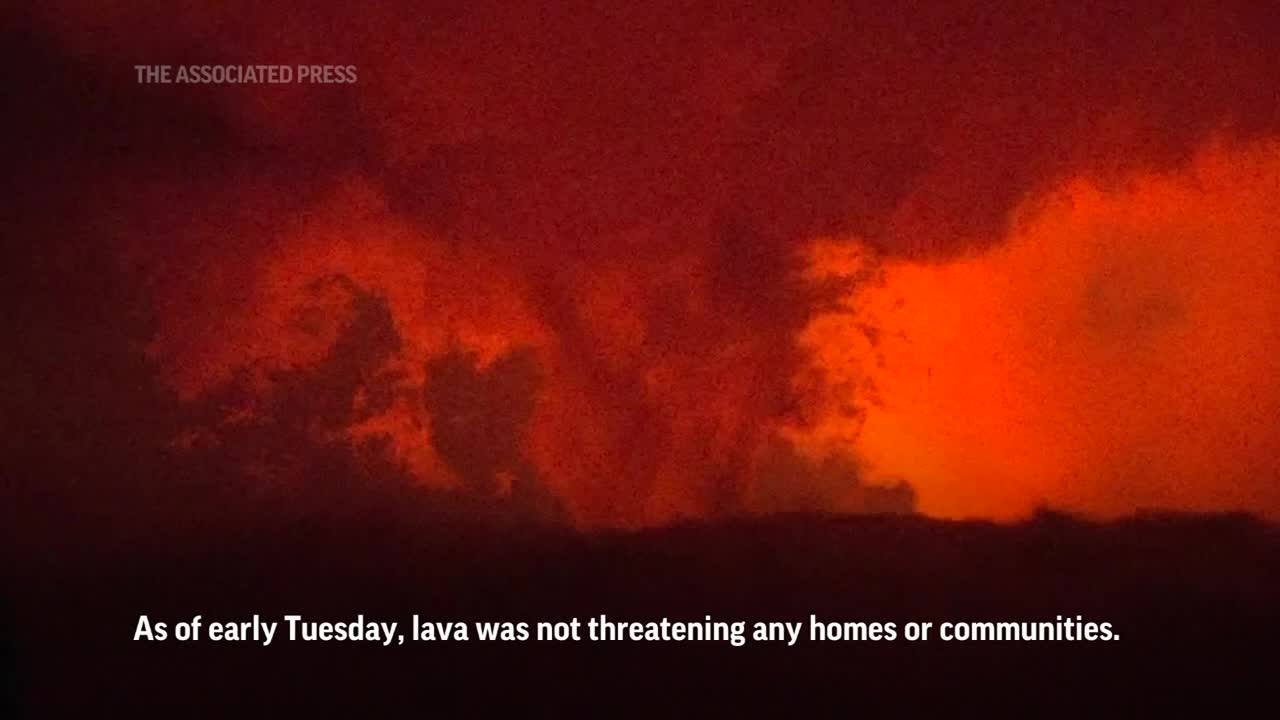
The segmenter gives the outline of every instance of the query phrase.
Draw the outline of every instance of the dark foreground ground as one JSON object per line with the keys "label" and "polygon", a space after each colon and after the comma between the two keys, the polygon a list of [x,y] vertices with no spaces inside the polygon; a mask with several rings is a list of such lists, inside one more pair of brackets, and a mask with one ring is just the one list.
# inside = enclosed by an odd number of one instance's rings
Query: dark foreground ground
{"label": "dark foreground ground", "polygon": [[[791,716],[806,708],[911,709],[924,700],[967,711],[1004,708],[1026,717],[1080,705],[1094,715],[1126,717],[1192,697],[1222,707],[1256,695],[1272,705],[1276,680],[1275,626],[1280,610],[1280,536],[1275,528],[1241,516],[1147,516],[1104,525],[1044,514],[1021,526],[941,522],[912,517],[781,517],[626,534],[579,535],[510,527],[443,531],[407,526],[336,529],[327,523],[301,523],[182,542],[161,537],[21,548],[11,563],[3,615],[9,701],[19,716],[84,716],[391,715],[487,717],[497,707],[531,712],[552,702],[561,716],[609,717],[658,703],[695,714]],[[1122,640],[1109,643],[814,643],[802,638],[797,645],[526,643],[407,643],[387,648],[356,643],[193,644],[132,642],[138,614],[175,621],[201,613],[206,622],[296,613],[344,622],[363,614],[407,626],[413,612],[433,620],[533,620],[607,615],[618,619],[703,618],[758,620],[943,620],[1051,619],[1060,613],[1113,623]]]}

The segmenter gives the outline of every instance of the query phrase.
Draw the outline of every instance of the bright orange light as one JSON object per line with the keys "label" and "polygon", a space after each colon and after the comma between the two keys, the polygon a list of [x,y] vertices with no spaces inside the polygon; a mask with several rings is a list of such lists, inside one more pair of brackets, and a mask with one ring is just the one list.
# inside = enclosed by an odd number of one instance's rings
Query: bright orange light
{"label": "bright orange light", "polygon": [[[942,264],[889,263],[882,286],[863,291],[850,301],[863,309],[860,316],[824,315],[814,320],[806,336],[818,364],[838,380],[873,384],[884,403],[866,403],[867,415],[855,445],[875,476],[903,476],[916,486],[924,513],[949,517],[1017,517],[1041,503],[1107,516],[1141,508],[1242,509],[1280,515],[1280,398],[1280,279],[1280,145],[1227,148],[1211,143],[1184,172],[1137,177],[1122,187],[1102,188],[1086,179],[1074,179],[1043,200],[1023,207],[1007,241],[989,253]],[[871,322],[879,328],[879,345],[872,347],[854,324]],[[813,437],[838,438],[839,422],[828,421]]]}

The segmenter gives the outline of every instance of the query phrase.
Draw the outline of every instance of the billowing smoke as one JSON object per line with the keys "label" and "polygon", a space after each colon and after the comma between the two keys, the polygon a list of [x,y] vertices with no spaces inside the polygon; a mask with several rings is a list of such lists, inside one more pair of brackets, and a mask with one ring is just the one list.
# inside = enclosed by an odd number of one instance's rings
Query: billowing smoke
{"label": "billowing smoke", "polygon": [[[1006,243],[996,250],[955,263],[925,266],[892,262],[882,283],[852,297],[862,314],[895,329],[877,348],[885,364],[843,362],[837,353],[856,344],[860,332],[837,314],[818,318],[807,335],[825,365],[877,387],[885,401],[871,408],[855,440],[872,473],[909,476],[921,496],[921,511],[945,516],[1018,517],[1041,503],[1111,517],[1147,507],[1198,510],[1245,509],[1280,516],[1280,387],[1275,378],[1280,348],[1280,211],[1273,201],[1280,189],[1280,144],[1270,141],[1242,145],[1211,141],[1190,164],[1172,172],[1145,174],[1116,187],[1081,178],[1027,209]],[[840,422],[829,422],[824,434],[839,437]]]}
{"label": "billowing smoke", "polygon": [[[1278,128],[1274,7],[1247,2],[1212,8],[1067,2],[1012,9],[984,3],[764,3],[722,8],[685,3],[382,3],[354,8],[227,3],[158,12],[90,2],[51,3],[21,14],[26,30],[10,55],[41,50],[32,75],[13,82],[32,91],[43,118],[18,137],[29,160],[46,151],[44,198],[76,195],[83,234],[108,241],[120,263],[141,279],[157,318],[148,348],[161,376],[191,407],[212,408],[208,398],[238,387],[249,409],[196,423],[203,433],[226,433],[232,419],[312,417],[288,431],[358,443],[378,437],[394,461],[424,484],[505,496],[583,524],[640,524],[721,513],[788,509],[903,510],[916,500],[904,485],[870,486],[853,452],[883,383],[873,377],[895,319],[859,314],[848,294],[885,280],[881,267],[952,261],[997,247],[1011,234],[1012,214],[1079,176],[1110,183],[1182,166],[1214,131],[1237,139],[1267,136]],[[360,80],[350,85],[138,85],[135,64],[353,64]],[[859,255],[857,270],[828,272],[820,256]],[[1156,299],[1145,312],[1154,318],[1178,311]],[[1099,281],[1100,307],[1119,285]],[[848,334],[822,335],[832,317]],[[40,199],[51,218],[60,203]]]}

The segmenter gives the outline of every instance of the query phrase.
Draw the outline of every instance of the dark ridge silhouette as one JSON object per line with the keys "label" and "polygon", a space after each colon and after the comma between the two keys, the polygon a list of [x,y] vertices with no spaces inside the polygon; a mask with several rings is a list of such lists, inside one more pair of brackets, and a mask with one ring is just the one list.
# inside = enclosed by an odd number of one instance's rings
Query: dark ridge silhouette
{"label": "dark ridge silhouette", "polygon": [[[1104,523],[1046,509],[1024,523],[948,522],[917,516],[911,486],[869,487],[849,457],[812,461],[784,442],[758,450],[756,430],[795,415],[796,331],[833,296],[796,282],[800,251],[816,236],[864,235],[886,258],[949,259],[999,243],[1015,206],[1074,176],[1122,181],[1143,170],[1179,167],[1215,132],[1234,142],[1278,133],[1276,3],[1243,1],[1180,9],[1067,1],[1042,5],[820,3],[796,11],[792,1],[734,6],[587,3],[556,14],[509,2],[371,4],[351,11],[242,3],[190,8],[184,33],[155,8],[111,6],[103,15],[43,2],[0,11],[0,83],[17,102],[1,135],[0,296],[7,321],[0,343],[0,717],[485,715],[561,702],[599,717],[702,700],[707,715],[799,715],[798,708],[902,711],[920,700],[943,702],[951,715],[1007,706],[1025,716],[1079,702],[1093,715],[1151,716],[1155,701],[1274,702],[1280,554],[1277,527],[1249,515],[1149,512]],[[531,406],[547,387],[533,351],[521,348],[485,365],[459,349],[428,359],[429,383],[413,387],[393,359],[403,344],[387,299],[343,274],[318,278],[299,298],[298,331],[324,340],[319,357],[287,368],[249,364],[203,396],[182,403],[161,379],[187,356],[156,357],[155,339],[240,305],[291,229],[352,181],[387,199],[384,220],[420,233],[425,247],[478,246],[503,269],[552,339],[546,348],[585,396],[583,415],[606,429],[609,501],[638,518],[659,467],[674,454],[705,461],[704,437],[674,444],[676,411],[650,403],[644,387],[655,360],[673,357],[694,386],[716,388],[721,374],[746,379],[727,451],[687,477],[711,519],[644,531],[574,532],[526,454]],[[1061,614],[1114,623],[1120,642],[1061,644],[685,644],[233,645],[132,642],[138,614],[225,621],[297,613],[325,620],[543,620],[592,617],[763,620],[1047,620]],[[316,48],[334,45],[360,66],[361,84],[295,97],[136,85],[131,65],[271,55],[284,35]],[[462,483],[457,491],[432,490],[405,470],[385,436],[350,429],[399,404],[432,424],[440,456]],[[644,333],[635,350],[604,361],[583,289],[613,271],[635,280],[636,297],[622,299]],[[702,376],[704,357],[728,346],[741,350]],[[768,688],[789,696],[777,708],[753,700]]]}
{"label": "dark ridge silhouette", "polygon": [[[412,709],[480,713],[558,702],[599,709],[655,703],[687,708],[685,691],[709,693],[719,709],[757,714],[754,695],[766,689],[832,707],[908,709],[921,701],[976,701],[1073,704],[1139,709],[1186,691],[1243,699],[1268,688],[1272,631],[1280,601],[1280,538],[1275,527],[1245,516],[1152,515],[1099,523],[1046,512],[1025,523],[945,522],[914,516],[781,515],[635,532],[579,533],[513,522],[503,529],[388,515],[274,518],[199,542],[191,533],[81,542],[44,555],[7,578],[13,620],[5,644],[17,661],[20,704],[35,717],[99,709],[113,714],[327,712],[385,713]],[[275,642],[271,647],[209,643],[134,643],[131,638],[139,613],[173,621],[201,614],[207,622],[251,618],[255,613],[278,620],[290,612],[318,620],[411,621],[556,621],[605,615],[616,620],[704,619],[808,622],[810,614],[827,621],[1052,621],[1059,615],[1113,623],[1119,642],[865,643],[800,642],[793,647],[752,643],[737,649],[726,643],[483,643],[412,643],[399,646]],[[1071,687],[1086,696],[1060,698]]]}

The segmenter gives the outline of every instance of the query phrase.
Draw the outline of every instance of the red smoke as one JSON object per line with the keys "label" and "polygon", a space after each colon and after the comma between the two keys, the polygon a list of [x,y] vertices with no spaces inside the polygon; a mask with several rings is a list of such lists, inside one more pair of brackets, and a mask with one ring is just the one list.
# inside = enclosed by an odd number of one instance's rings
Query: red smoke
{"label": "red smoke", "polygon": [[1081,2],[1015,10],[965,2],[942,9],[779,3],[721,10],[680,3],[639,4],[474,2],[454,7],[393,3],[343,10],[233,3],[161,14],[93,3],[66,3],[39,16],[68,52],[116,70],[126,86],[137,63],[345,64],[359,67],[357,85],[148,86],[131,89],[159,104],[187,104],[213,116],[223,152],[192,168],[156,162],[103,173],[121,254],[151,276],[160,320],[152,351],[187,398],[200,397],[242,367],[303,368],[325,356],[342,324],[343,301],[312,297],[315,280],[339,275],[386,302],[402,343],[392,359],[396,400],[348,432],[391,435],[397,456],[426,484],[458,484],[422,399],[431,360],[460,349],[477,363],[475,393],[499,392],[503,379],[483,369],[530,348],[542,372],[528,422],[512,423],[526,461],[579,524],[638,525],[726,511],[865,508],[860,482],[898,475],[915,487],[924,512],[1008,517],[1041,502],[1112,514],[1148,505],[1274,511],[1276,382],[1270,375],[1277,297],[1263,289],[1276,260],[1274,221],[1260,188],[1276,186],[1273,146],[1201,151],[1213,131],[1234,139],[1271,135],[1278,122],[1270,9],[1123,9]]}

